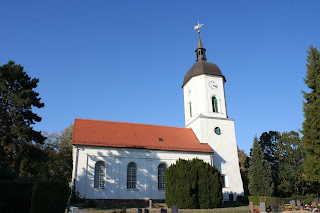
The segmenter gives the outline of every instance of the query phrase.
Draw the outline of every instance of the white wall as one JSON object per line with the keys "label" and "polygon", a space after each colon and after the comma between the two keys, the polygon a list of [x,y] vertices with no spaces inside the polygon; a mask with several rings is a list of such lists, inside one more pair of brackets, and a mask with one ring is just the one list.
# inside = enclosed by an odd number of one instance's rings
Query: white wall
{"label": "white wall", "polygon": [[[117,148],[99,147],[79,146],[78,167],[76,170],[76,159],[77,147],[73,146],[73,152],[74,166],[73,179],[76,178],[76,187],[79,191],[81,196],[85,196],[86,199],[165,199],[165,190],[158,190],[158,167],[161,163],[165,163],[168,167],[180,158],[185,160],[196,158],[204,160],[206,162],[210,163],[210,153],[171,151],[150,150],[142,149],[131,149]],[[104,189],[97,189],[93,187],[94,181],[94,173],[95,163],[100,160],[106,162],[106,180]],[[127,165],[131,162],[135,162],[137,165],[137,189],[127,189]],[[75,173],[77,169],[77,176]]]}

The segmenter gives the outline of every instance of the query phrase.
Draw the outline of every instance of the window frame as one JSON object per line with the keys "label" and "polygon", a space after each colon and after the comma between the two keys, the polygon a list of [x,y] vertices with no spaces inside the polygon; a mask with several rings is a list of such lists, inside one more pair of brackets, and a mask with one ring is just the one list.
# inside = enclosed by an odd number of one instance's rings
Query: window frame
{"label": "window frame", "polygon": [[127,189],[137,189],[137,164],[134,162],[130,162],[127,166]]}
{"label": "window frame", "polygon": [[167,167],[166,163],[160,163],[158,167],[158,190],[165,190],[165,174],[164,176],[165,171],[167,168]]}
{"label": "window frame", "polygon": [[106,163],[104,161],[100,160],[95,163],[94,178],[94,188],[97,189],[105,189],[105,185],[106,169]]}
{"label": "window frame", "polygon": [[212,108],[212,112],[217,113],[219,112],[218,99],[216,96],[212,96],[211,101]]}

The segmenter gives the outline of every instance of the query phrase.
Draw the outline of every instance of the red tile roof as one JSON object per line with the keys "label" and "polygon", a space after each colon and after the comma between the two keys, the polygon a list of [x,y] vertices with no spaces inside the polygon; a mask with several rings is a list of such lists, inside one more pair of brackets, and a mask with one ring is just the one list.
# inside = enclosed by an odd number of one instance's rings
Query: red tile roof
{"label": "red tile roof", "polygon": [[73,137],[73,145],[81,145],[100,146],[111,147],[134,148],[164,150],[186,151],[199,152],[204,152],[213,153],[213,151],[208,144],[201,144],[195,135],[192,129],[186,128],[173,127],[141,124],[118,122],[105,121],[81,119],[75,119]]}

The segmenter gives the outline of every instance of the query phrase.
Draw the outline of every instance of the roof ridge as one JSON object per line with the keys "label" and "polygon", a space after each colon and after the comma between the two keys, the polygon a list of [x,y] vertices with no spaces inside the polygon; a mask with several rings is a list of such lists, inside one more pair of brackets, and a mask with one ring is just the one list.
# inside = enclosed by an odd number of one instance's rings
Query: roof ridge
{"label": "roof ridge", "polygon": [[96,119],[87,119],[79,118],[75,118],[75,120],[80,120],[95,121],[105,122],[112,123],[119,123],[128,124],[139,125],[152,126],[167,127],[173,128],[186,129],[190,129],[191,131],[191,128],[182,127],[168,126],[154,124],[150,124],[136,123],[129,122],[115,121],[100,120]]}

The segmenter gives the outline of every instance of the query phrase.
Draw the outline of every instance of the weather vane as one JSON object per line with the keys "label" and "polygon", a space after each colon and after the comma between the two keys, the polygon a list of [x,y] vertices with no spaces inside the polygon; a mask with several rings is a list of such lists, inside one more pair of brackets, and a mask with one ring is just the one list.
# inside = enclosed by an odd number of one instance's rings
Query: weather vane
{"label": "weather vane", "polygon": [[[198,20],[198,25],[194,26],[194,30],[201,28],[204,24],[199,24],[199,22]],[[200,34],[200,30],[198,30],[199,35]]]}

